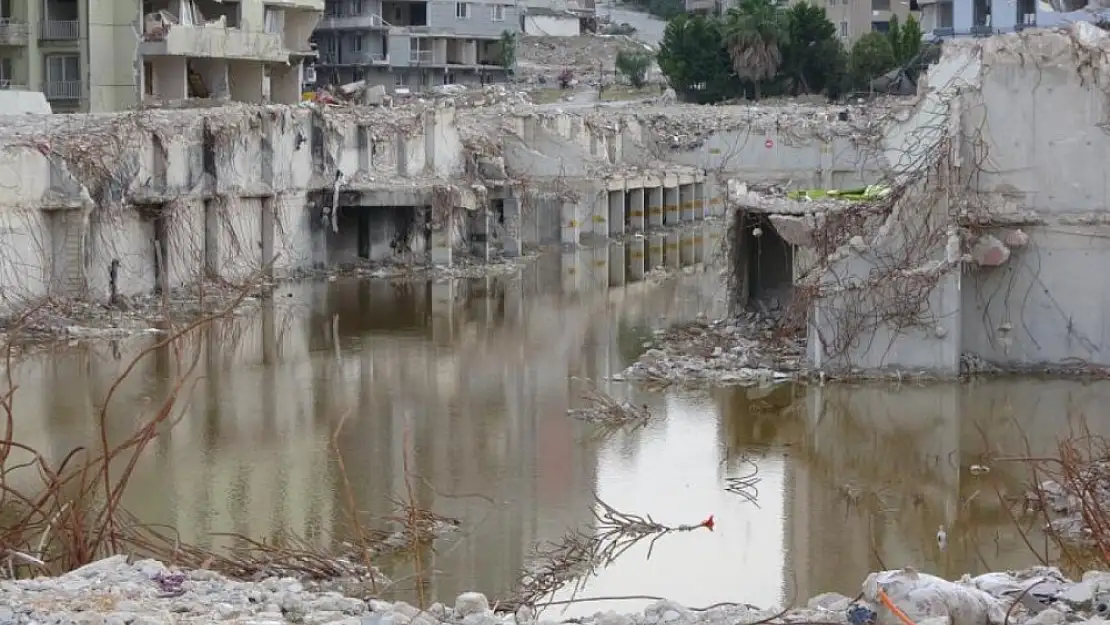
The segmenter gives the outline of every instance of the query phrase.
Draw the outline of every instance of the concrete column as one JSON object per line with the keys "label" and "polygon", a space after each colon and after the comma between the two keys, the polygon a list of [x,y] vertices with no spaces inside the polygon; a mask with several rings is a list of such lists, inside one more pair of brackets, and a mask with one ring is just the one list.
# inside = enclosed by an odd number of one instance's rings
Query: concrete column
{"label": "concrete column", "polygon": [[[552,200],[538,198],[535,196],[531,196],[526,199],[516,199],[520,220],[521,242],[521,251],[526,246],[539,246],[541,242],[540,231],[540,216],[541,212],[553,211],[557,213],[561,212],[561,205]],[[506,211],[507,219],[509,208],[507,204]]]}
{"label": "concrete column", "polygon": [[602,191],[597,197],[593,203],[591,217],[591,232],[600,237],[608,237],[609,231],[608,219],[609,213],[609,200],[607,192]]}
{"label": "concrete column", "polygon": [[646,239],[638,237],[632,240],[629,245],[628,258],[629,273],[628,278],[628,282],[639,282],[644,279],[645,271],[645,266],[647,261],[646,246]]}
{"label": "concrete column", "polygon": [[706,186],[704,182],[698,182],[693,185],[694,189],[694,196],[693,200],[694,204],[694,220],[705,220],[707,208],[706,201]]}
{"label": "concrete column", "polygon": [[646,189],[647,202],[648,222],[647,227],[649,230],[663,227],[663,187],[652,187]]}
{"label": "concrete column", "polygon": [[436,265],[451,266],[453,261],[452,248],[452,242],[454,211],[450,209],[437,216],[436,210],[432,209],[431,246],[430,254],[432,264]]}
{"label": "concrete column", "polygon": [[608,254],[609,286],[623,286],[625,283],[626,271],[626,251],[624,243],[614,242],[609,245]]}
{"label": "concrete column", "polygon": [[647,263],[647,270],[650,271],[656,268],[664,265],[665,236],[661,234],[649,236]]}
{"label": "concrete column", "polygon": [[676,231],[667,234],[666,238],[664,256],[666,266],[670,269],[676,269],[681,267],[680,256],[680,233]]}
{"label": "concrete column", "polygon": [[705,235],[704,237],[705,226],[700,225],[693,230],[693,263],[703,263],[705,260],[704,247],[705,249]]}
{"label": "concrete column", "polygon": [[680,264],[684,267],[694,264],[694,259],[695,255],[694,248],[694,231],[688,230],[680,235]]}
{"label": "concrete column", "polygon": [[581,226],[581,214],[579,210],[580,205],[576,202],[572,201],[563,201],[561,207],[562,219],[562,225],[561,242],[565,245],[569,245],[573,246],[579,244],[579,230]]}
{"label": "concrete column", "polygon": [[625,232],[625,191],[609,191],[608,196],[608,236],[622,236]]}
{"label": "concrete column", "polygon": [[521,207],[519,199],[514,197],[510,197],[503,200],[503,213],[502,254],[507,257],[518,257],[522,251],[522,232]]}
{"label": "concrete column", "polygon": [[628,208],[629,224],[631,232],[643,232],[645,228],[645,190],[642,188],[636,188],[628,191],[629,204]]}
{"label": "concrete column", "polygon": [[468,218],[468,231],[471,253],[478,259],[484,262],[488,262],[490,255],[489,243],[490,235],[490,221],[488,209],[483,208],[476,211],[470,211]]}
{"label": "concrete column", "polygon": [[663,187],[663,199],[664,225],[669,226],[677,225],[680,221],[679,191],[679,187]]}
{"label": "concrete column", "polygon": [[693,222],[695,217],[694,204],[694,184],[686,184],[679,187],[680,218],[682,222]]}
{"label": "concrete column", "polygon": [[581,263],[581,250],[565,251],[561,257],[562,291],[565,295],[580,292],[582,278]]}

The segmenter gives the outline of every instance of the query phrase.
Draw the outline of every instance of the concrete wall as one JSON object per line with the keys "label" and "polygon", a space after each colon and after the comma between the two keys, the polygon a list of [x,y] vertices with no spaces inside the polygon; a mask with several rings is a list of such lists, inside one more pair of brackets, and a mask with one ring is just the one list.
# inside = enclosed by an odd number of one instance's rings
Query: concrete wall
{"label": "concrete wall", "polygon": [[580,23],[578,18],[574,16],[559,16],[530,14],[525,17],[525,34],[536,36],[578,36],[580,32]]}
{"label": "concrete wall", "polygon": [[[1108,193],[1099,155],[1110,149],[1110,140],[1101,130],[1107,118],[1105,79],[1110,38],[1095,27],[1083,23],[1070,26],[1072,32],[1036,30],[984,39],[948,41],[941,62],[932,68],[916,110],[886,132],[885,151],[896,181],[910,186],[882,228],[829,265],[836,282],[867,285],[829,297],[815,305],[809,352],[816,365],[831,369],[888,367],[958,374],[961,356],[973,356],[1007,368],[1071,366],[1078,364],[1110,365],[1110,327],[1094,303],[1110,296],[1110,282],[1096,269],[1110,259]],[[926,272],[936,272],[935,286],[921,298],[923,314],[919,323],[905,324],[894,318],[868,320],[872,327],[838,359],[829,357],[814,338],[838,333],[821,312],[845,309],[843,298],[889,300],[913,290],[910,281]],[[900,254],[908,264],[877,269],[868,259],[884,252],[888,260]],[[923,210],[946,223],[915,229]],[[882,295],[891,279],[903,286],[897,293]],[[1036,60],[1027,51],[1037,49]]]}

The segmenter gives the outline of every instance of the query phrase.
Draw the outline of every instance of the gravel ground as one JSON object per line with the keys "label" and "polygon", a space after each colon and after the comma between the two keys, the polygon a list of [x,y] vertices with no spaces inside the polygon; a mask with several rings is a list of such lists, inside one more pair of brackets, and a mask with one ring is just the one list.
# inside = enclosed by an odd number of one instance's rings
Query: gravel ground
{"label": "gravel ground", "polygon": [[[269,578],[248,582],[231,580],[208,570],[175,571],[152,559],[129,563],[125,556],[113,556],[59,577],[0,582],[0,625],[158,625],[174,623],[235,623],[241,625],[321,624],[364,625],[526,625],[537,620],[526,606],[513,614],[495,614],[486,596],[472,591],[456,597],[453,608],[436,602],[423,611],[405,603],[357,599],[334,592],[313,592],[292,578]],[[864,580],[861,602],[831,592],[811,599],[804,607],[783,612],[730,603],[693,609],[672,601],[658,600],[639,614],[600,613],[574,622],[584,625],[742,625],[760,622],[778,625],[808,622],[835,625],[859,622],[880,625],[899,622],[873,601],[881,588],[917,623],[970,623],[1051,625],[1082,621],[1100,610],[1110,583],[1109,573],[1089,572],[1078,583],[1066,579],[1055,569],[1039,567],[1022,572],[992,573],[950,582],[909,569],[876,573]]]}

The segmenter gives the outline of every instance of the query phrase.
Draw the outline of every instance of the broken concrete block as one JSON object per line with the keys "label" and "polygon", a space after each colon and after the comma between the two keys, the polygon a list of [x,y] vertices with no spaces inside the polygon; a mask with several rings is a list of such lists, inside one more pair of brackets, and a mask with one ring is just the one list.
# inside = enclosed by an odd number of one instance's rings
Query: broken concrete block
{"label": "broken concrete block", "polygon": [[499,180],[503,180],[508,177],[505,166],[505,161],[503,157],[482,157],[477,160],[478,172],[480,176],[486,179]]}
{"label": "broken concrete block", "polygon": [[981,236],[972,249],[972,258],[975,263],[981,266],[996,267],[1006,263],[1010,256],[1010,249],[998,238],[988,234]]}
{"label": "broken concrete block", "polygon": [[368,88],[364,91],[361,100],[364,105],[378,106],[383,104],[386,98],[386,88],[382,85],[376,85]]}
{"label": "broken concrete block", "polygon": [[1026,246],[1029,241],[1029,235],[1020,229],[1016,229],[1007,233],[1005,237],[1005,244],[1011,248],[1021,248]]}
{"label": "broken concrete block", "polygon": [[776,231],[783,240],[792,245],[807,247],[813,245],[813,225],[810,220],[803,217],[780,215],[770,215],[769,220]]}

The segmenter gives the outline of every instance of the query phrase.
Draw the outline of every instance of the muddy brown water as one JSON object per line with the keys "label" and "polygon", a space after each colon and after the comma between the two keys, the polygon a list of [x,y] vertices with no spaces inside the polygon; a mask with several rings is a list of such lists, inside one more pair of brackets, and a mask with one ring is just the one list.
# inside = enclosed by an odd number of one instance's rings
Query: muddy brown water
{"label": "muddy brown water", "polygon": [[[1017,492],[1021,470],[1001,464],[984,476],[971,473],[988,447],[1000,453],[1046,453],[1067,427],[1098,416],[1107,385],[1064,381],[1002,380],[964,385],[848,386],[652,391],[602,381],[608,393],[648,405],[658,418],[643,430],[598,438],[593,427],[567,418],[566,409],[577,405],[568,377],[600,378],[633,362],[653,329],[723,310],[723,280],[717,269],[689,266],[676,278],[613,286],[603,251],[549,256],[509,277],[403,285],[343,279],[285,286],[250,314],[203,333],[191,346],[201,351],[198,377],[180,423],[156,441],[140,463],[124,504],[143,520],[174,525],[184,540],[207,544],[212,533],[233,532],[261,538],[289,531],[316,540],[343,530],[346,516],[341,477],[328,446],[336,425],[345,418],[340,444],[359,509],[374,516],[390,514],[389,497],[405,492],[404,467],[419,478],[413,492],[421,505],[462,521],[462,531],[442,541],[424,567],[435,572],[424,596],[450,601],[460,590],[477,589],[496,597],[511,590],[531,545],[590,527],[593,491],[615,507],[669,524],[694,523],[715,514],[716,529],[665,536],[647,559],[647,543],[637,546],[586,584],[578,596],[663,595],[694,606],[729,600],[770,606],[832,590],[854,595],[868,570],[907,565],[945,576],[1028,566],[1035,562],[995,492]],[[109,386],[128,361],[155,338],[72,346],[27,358],[15,370],[18,438],[55,457],[89,440]],[[108,413],[113,437],[124,434],[167,392],[175,361],[163,350],[143,360],[117,393]],[[728,478],[747,475],[753,462],[759,469],[757,505],[727,490]],[[647,600],[611,600],[575,605],[568,614],[641,609]],[[934,538],[941,523],[948,527],[949,545],[942,552]],[[386,573],[403,579],[412,567],[392,562]]]}

